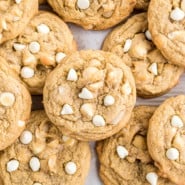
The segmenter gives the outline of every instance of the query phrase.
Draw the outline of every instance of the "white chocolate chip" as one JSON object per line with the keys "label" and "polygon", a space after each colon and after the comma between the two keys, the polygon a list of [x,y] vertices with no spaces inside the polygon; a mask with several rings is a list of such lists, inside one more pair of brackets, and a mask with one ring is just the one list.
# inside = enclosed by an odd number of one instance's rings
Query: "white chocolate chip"
{"label": "white chocolate chip", "polygon": [[116,150],[118,155],[121,159],[124,159],[127,155],[128,157],[128,150],[123,146],[119,146],[121,145],[117,146]]}
{"label": "white chocolate chip", "polygon": [[157,75],[158,74],[157,63],[153,63],[148,67],[148,71],[152,73],[153,75]]}
{"label": "white chocolate chip", "polygon": [[64,104],[63,109],[62,107],[61,115],[68,115],[73,114],[73,110],[71,106],[68,104]]}
{"label": "white chocolate chip", "polygon": [[29,44],[29,48],[30,52],[34,53],[34,54],[39,52],[40,50],[40,44],[38,42],[34,41]]}
{"label": "white chocolate chip", "polygon": [[7,24],[5,20],[2,20],[1,25],[2,23],[2,28],[7,31],[8,29]]}
{"label": "white chocolate chip", "polygon": [[68,162],[65,166],[65,170],[67,174],[72,175],[76,173],[77,169],[77,167],[75,163],[73,162]]}
{"label": "white chocolate chip", "polygon": [[14,1],[18,4],[20,4],[22,0],[16,0]]}
{"label": "white chocolate chip", "polygon": [[35,171],[33,172],[39,171],[40,167],[40,160],[36,157],[32,157],[29,162],[30,168],[33,170],[31,171]]}
{"label": "white chocolate chip", "polygon": [[125,82],[122,86],[121,90],[123,94],[127,95],[127,96],[131,94],[132,90],[130,86],[129,82]]}
{"label": "white chocolate chip", "polygon": [[93,95],[87,88],[83,88],[81,92],[80,94],[79,92],[79,98],[84,99],[89,99],[87,100],[92,99],[93,99]]}
{"label": "white chocolate chip", "polygon": [[66,142],[71,138],[68,136],[63,135],[62,138],[63,141]]}
{"label": "white chocolate chip", "polygon": [[171,120],[171,124],[172,126],[180,128],[183,127],[184,123],[183,125],[183,122],[179,116],[175,115],[174,115]]}
{"label": "white chocolate chip", "polygon": [[43,185],[40,183],[36,182],[34,183],[32,184],[34,185]]}
{"label": "white chocolate chip", "polygon": [[152,38],[151,34],[149,30],[148,29],[145,33],[145,35],[148,40],[152,40]]}
{"label": "white chocolate chip", "polygon": [[31,132],[26,130],[27,131],[25,131],[21,134],[20,139],[21,143],[27,145],[25,144],[29,144],[32,140],[32,133]]}
{"label": "white chocolate chip", "polygon": [[14,16],[12,20],[14,22],[21,20],[20,19],[20,17],[18,16]]}
{"label": "white chocolate chip", "polygon": [[19,161],[18,161],[14,159],[12,160],[10,160],[7,164],[7,170],[8,172],[12,172],[17,170],[19,166]]}
{"label": "white chocolate chip", "polygon": [[23,78],[27,78],[25,79],[29,78],[32,78],[34,75],[34,70],[32,68],[28,67],[27,68],[26,66],[22,68],[21,71],[21,77]]}
{"label": "white chocolate chip", "polygon": [[19,120],[18,123],[19,128],[20,127],[24,127],[25,125],[25,121]]}
{"label": "white chocolate chip", "polygon": [[25,49],[26,47],[26,45],[17,43],[15,43],[14,42],[13,47],[16,51],[21,51]]}
{"label": "white chocolate chip", "polygon": [[4,92],[0,94],[0,102],[3,106],[10,107],[8,106],[13,106],[14,102],[15,102],[15,98],[14,94],[13,94],[9,92]]}
{"label": "white chocolate chip", "polygon": [[81,113],[89,117],[92,117],[94,114],[94,110],[92,104],[88,103],[84,104],[83,104],[80,109]]}
{"label": "white chocolate chip", "polygon": [[60,95],[64,95],[65,91],[65,89],[62,85],[58,87],[58,90]]}
{"label": "white chocolate chip", "polygon": [[114,104],[115,102],[115,100],[113,96],[109,95],[107,95],[106,97],[105,95],[104,102],[105,107],[106,106],[110,106]]}
{"label": "white chocolate chip", "polygon": [[93,91],[97,91],[103,87],[104,83],[103,81],[98,81],[100,82],[91,83],[93,84],[88,85],[88,88]]}
{"label": "white chocolate chip", "polygon": [[127,39],[125,42],[123,49],[124,53],[128,52],[131,47],[132,43],[132,40],[131,39]]}
{"label": "white chocolate chip", "polygon": [[120,111],[122,112],[119,112],[117,116],[112,120],[110,124],[116,125],[117,124],[121,121],[124,115],[124,111]]}
{"label": "white chocolate chip", "polygon": [[37,31],[40,33],[44,34],[48,34],[50,32],[50,28],[46,25],[45,24],[41,24],[37,26]]}
{"label": "white chocolate chip", "polygon": [[89,0],[78,0],[77,2],[77,6],[81,9],[88,9],[90,5],[90,4]]}
{"label": "white chocolate chip", "polygon": [[64,59],[66,56],[66,54],[61,52],[58,52],[56,55],[56,62],[59,63],[63,60],[61,59]]}
{"label": "white chocolate chip", "polygon": [[148,174],[147,172],[146,179],[151,185],[157,185],[158,177],[158,175],[154,172],[149,172]]}
{"label": "white chocolate chip", "polygon": [[68,73],[67,80],[70,81],[77,81],[78,80],[78,76],[75,69],[70,69]]}
{"label": "white chocolate chip", "polygon": [[173,160],[177,160],[179,157],[179,151],[175,148],[171,148],[167,150],[166,155],[168,159]]}
{"label": "white chocolate chip", "polygon": [[176,21],[180,21],[184,19],[185,15],[185,13],[179,8],[177,7],[171,11],[170,16],[172,20]]}
{"label": "white chocolate chip", "polygon": [[23,65],[28,66],[34,66],[32,67],[36,66],[37,60],[35,56],[28,51],[27,51],[23,53],[23,60],[22,58]]}
{"label": "white chocolate chip", "polygon": [[94,116],[92,121],[95,126],[105,126],[105,122],[104,118],[100,115],[96,115]]}

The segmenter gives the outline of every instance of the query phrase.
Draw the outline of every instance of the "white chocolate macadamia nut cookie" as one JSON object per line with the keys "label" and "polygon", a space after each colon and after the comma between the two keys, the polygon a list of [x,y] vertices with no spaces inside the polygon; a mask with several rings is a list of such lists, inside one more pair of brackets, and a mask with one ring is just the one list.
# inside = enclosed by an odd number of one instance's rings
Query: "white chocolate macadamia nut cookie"
{"label": "white chocolate macadamia nut cookie", "polygon": [[78,185],[84,185],[86,176],[87,176],[90,164],[90,148],[88,143],[84,142],[80,142],[76,140],[66,136],[62,135],[60,131],[50,122],[46,115],[44,111],[40,110],[41,111],[35,111],[31,113],[31,117],[24,131],[16,142],[12,145],[6,149],[0,155],[0,183],[2,180],[2,184],[13,185],[58,185],[62,184],[69,185],[75,185],[78,181]]}
{"label": "white chocolate macadamia nut cookie", "polygon": [[38,0],[1,0],[0,3],[0,44],[6,41],[14,38],[23,32],[23,31],[32,17],[38,12]]}
{"label": "white chocolate macadamia nut cookie", "polygon": [[26,85],[32,94],[42,94],[43,87],[45,82],[45,79],[49,72],[55,68],[58,63],[60,63],[65,56],[72,53],[72,52],[76,51],[76,44],[70,30],[64,22],[54,14],[42,11],[40,11],[31,21],[21,35],[14,39],[6,42],[1,46],[0,51],[0,55],[4,57],[7,61],[10,67],[19,75],[21,79]]}
{"label": "white chocolate macadamia nut cookie", "polygon": [[[31,97],[29,93],[25,87],[15,74],[9,67],[6,62],[1,56],[0,59],[0,150],[4,149],[13,143],[20,135],[23,130],[24,130],[26,122],[29,117],[31,109]],[[14,166],[13,169],[17,166],[17,162],[16,165],[13,161]]]}
{"label": "white chocolate macadamia nut cookie", "polygon": [[65,134],[81,140],[99,140],[108,137],[112,135],[125,126],[131,114],[136,99],[135,84],[132,74],[130,70],[119,57],[111,53],[97,50],[94,51],[90,50],[77,52],[65,58],[62,63],[60,63],[54,71],[49,74],[44,89],[44,104],[47,115],[56,126]]}
{"label": "white chocolate macadamia nut cookie", "polygon": [[101,30],[109,28],[117,24],[123,20],[128,16],[129,16],[133,9],[136,3],[136,0],[104,0],[69,0],[48,0],[48,2],[56,13],[61,16],[64,21],[67,22],[71,22],[79,25],[86,29],[99,30]]}
{"label": "white chocolate macadamia nut cookie", "polygon": [[153,43],[151,35],[148,29],[147,14],[145,13],[141,13],[135,15],[131,17],[123,24],[114,29],[106,38],[103,45],[103,50],[112,52],[124,59],[127,58],[126,63],[129,67],[130,66],[135,79],[136,87],[137,91],[137,95],[141,97],[148,98],[159,96],[167,92],[177,84],[181,75],[184,71],[184,68],[169,63],[163,56]]}
{"label": "white chocolate macadamia nut cookie", "polygon": [[138,106],[133,109],[131,118],[128,125],[122,129],[117,133],[111,137],[101,141],[97,142],[96,146],[98,157],[100,164],[99,174],[102,181],[104,185],[166,185],[175,185],[167,179],[160,177],[157,167],[155,167],[154,162],[150,156],[147,147],[147,140],[146,140],[149,121],[156,108],[152,106]]}
{"label": "white chocolate macadamia nut cookie", "polygon": [[161,175],[168,178],[173,182],[180,185],[185,185],[185,163],[184,165],[185,157],[185,134],[184,136],[185,128],[185,95],[177,95],[179,96],[169,98],[165,101],[158,107],[150,120],[148,134],[147,138],[148,148],[151,155],[155,162],[155,164],[159,169]]}
{"label": "white chocolate macadamia nut cookie", "polygon": [[185,1],[183,0],[151,0],[148,10],[148,15],[149,29],[153,39],[153,41],[158,48],[164,56],[170,63],[184,67],[185,67],[185,59],[184,61],[185,55],[185,5]]}

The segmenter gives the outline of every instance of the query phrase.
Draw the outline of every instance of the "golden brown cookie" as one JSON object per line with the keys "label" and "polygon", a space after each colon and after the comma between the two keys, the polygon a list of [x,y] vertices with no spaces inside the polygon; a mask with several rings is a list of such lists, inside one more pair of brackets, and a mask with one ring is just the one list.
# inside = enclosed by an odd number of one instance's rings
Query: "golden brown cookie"
{"label": "golden brown cookie", "polygon": [[137,0],[135,7],[135,9],[147,10],[149,5],[150,0]]}
{"label": "golden brown cookie", "polygon": [[127,17],[132,12],[134,7],[136,3],[136,0],[99,0],[100,1],[94,0],[95,1],[89,0],[48,0],[48,2],[51,6],[55,12],[56,12],[67,22],[71,22],[79,25],[86,29],[100,30],[109,28],[117,24]]}
{"label": "golden brown cookie", "polygon": [[31,109],[31,98],[29,93],[22,83],[20,82],[13,72],[9,68],[9,67],[5,61],[1,56],[0,58],[0,150],[4,149],[10,145],[18,138],[25,127],[26,122],[29,117]]}
{"label": "golden brown cookie", "polygon": [[178,96],[169,98],[160,105],[155,112],[150,121],[147,139],[148,148],[151,155],[155,162],[155,165],[159,168],[161,175],[170,179],[175,183],[181,185],[185,185],[185,163],[184,165],[185,157],[185,134],[184,136],[185,128],[185,95],[180,95]]}
{"label": "golden brown cookie", "polygon": [[38,11],[38,0],[1,0],[0,3],[0,44],[6,41],[14,38],[19,35],[23,31],[30,20]]}
{"label": "golden brown cookie", "polygon": [[135,78],[137,93],[137,95],[145,98],[149,98],[158,96],[163,94],[167,92],[177,84],[181,75],[184,71],[184,68],[173,65],[168,63],[168,60],[165,59],[160,52],[155,46],[152,41],[150,33],[148,30],[147,16],[145,12],[134,16],[128,19],[127,22],[114,29],[107,37],[104,42],[103,46],[103,50],[107,51],[111,51],[124,59],[127,58],[126,63],[128,65],[131,67],[133,74]]}
{"label": "golden brown cookie", "polygon": [[178,1],[172,0],[174,1],[168,0],[151,0],[148,12],[149,29],[151,33],[153,40],[156,45],[167,59],[173,64],[174,64],[185,67],[185,63],[184,59],[185,55],[185,48],[184,50],[185,44],[185,2],[184,0]]}
{"label": "golden brown cookie", "polygon": [[3,182],[4,185],[72,185],[83,185],[89,169],[90,163],[90,151],[89,144],[85,142],[80,142],[71,138],[62,135],[60,131],[51,123],[44,112],[45,111],[36,111],[31,113],[31,117],[25,129],[19,139],[12,145],[5,150],[0,156],[0,178]]}
{"label": "golden brown cookie", "polygon": [[97,50],[87,50],[83,51],[77,52],[65,58],[62,63],[59,64],[58,67],[51,72],[48,77],[44,89],[44,104],[46,112],[51,121],[65,134],[76,138],[80,140],[99,140],[110,136],[119,131],[127,122],[130,117],[135,101],[136,96],[135,91],[135,83],[132,74],[130,70],[119,57],[111,53]]}
{"label": "golden brown cookie", "polygon": [[66,55],[70,54],[76,50],[76,44],[74,40],[73,36],[71,32],[67,26],[60,18],[55,15],[48,12],[41,11],[33,18],[25,30],[23,34],[18,37],[3,44],[0,49],[0,55],[4,57],[8,62],[11,68],[15,70],[21,79],[25,83],[32,94],[42,94],[42,92],[46,77]]}
{"label": "golden brown cookie", "polygon": [[34,17],[21,35],[16,38],[5,43],[1,46],[0,51],[0,55],[4,57],[8,62],[10,67],[17,72],[23,82],[25,83],[32,94],[42,94],[42,92],[46,77],[66,55],[70,54],[76,50],[76,44],[73,37],[72,33],[64,22],[54,14],[42,11]]}
{"label": "golden brown cookie", "polygon": [[148,184],[155,185],[172,185],[172,183],[168,180],[160,177],[157,173],[157,168],[154,166],[153,161],[148,153],[146,139],[147,132],[149,120],[155,110],[155,107],[145,106],[139,106],[133,109],[131,118],[128,125],[122,129],[119,133],[105,140],[101,141],[97,143],[97,150],[98,156],[100,163],[100,167],[99,174],[104,184],[105,185],[150,185]]}

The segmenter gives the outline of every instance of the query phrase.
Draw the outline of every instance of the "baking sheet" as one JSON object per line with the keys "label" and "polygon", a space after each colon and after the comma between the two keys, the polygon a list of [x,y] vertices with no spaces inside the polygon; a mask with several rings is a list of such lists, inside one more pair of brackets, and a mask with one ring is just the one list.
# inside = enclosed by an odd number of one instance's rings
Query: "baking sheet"
{"label": "baking sheet", "polygon": [[[106,36],[111,30],[99,31],[88,31],[84,30],[78,26],[72,24],[68,24],[71,29],[77,42],[79,51],[80,50],[93,49],[101,49],[102,44],[104,39]],[[137,98],[137,105],[158,105],[163,102],[166,98],[180,94],[185,94],[185,73],[181,78],[178,85],[169,92],[166,94],[157,98],[147,99]],[[95,145],[92,141],[91,145],[92,155],[90,171],[86,181],[86,185],[102,185],[102,184],[98,176],[98,163],[94,147],[95,147]]]}

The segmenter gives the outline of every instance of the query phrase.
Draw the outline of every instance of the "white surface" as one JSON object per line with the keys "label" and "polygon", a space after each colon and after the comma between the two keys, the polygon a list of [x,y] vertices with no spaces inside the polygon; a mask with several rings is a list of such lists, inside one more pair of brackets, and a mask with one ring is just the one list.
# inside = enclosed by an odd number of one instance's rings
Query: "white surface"
{"label": "white surface", "polygon": [[[84,49],[100,49],[102,45],[103,41],[105,37],[110,31],[111,30],[99,31],[88,31],[84,30],[81,28],[72,24],[69,24],[70,27],[73,33],[78,45],[78,49],[80,50]],[[137,98],[137,105],[158,105],[168,97],[180,94],[185,94],[184,82],[185,80],[185,74],[181,77],[180,82],[176,87],[166,94],[157,98],[149,99],[147,99]],[[95,152],[94,147],[95,146],[94,143],[91,143],[92,156],[91,163],[90,171],[88,177],[86,181],[86,185],[100,185],[102,184],[98,176],[98,163]]]}

